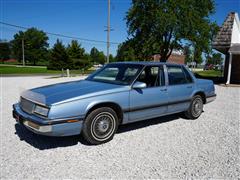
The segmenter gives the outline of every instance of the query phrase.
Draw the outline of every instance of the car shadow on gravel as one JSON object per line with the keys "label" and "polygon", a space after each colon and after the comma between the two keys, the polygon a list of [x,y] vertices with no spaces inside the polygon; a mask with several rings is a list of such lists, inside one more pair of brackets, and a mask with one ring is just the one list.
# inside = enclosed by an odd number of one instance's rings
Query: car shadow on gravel
{"label": "car shadow on gravel", "polygon": [[[25,141],[26,142],[32,146],[40,150],[53,149],[53,148],[64,147],[72,146],[76,145],[80,143],[84,145],[90,145],[81,137],[83,136],[76,135],[78,136],[57,137],[51,137],[39,135],[32,132],[28,130],[23,126],[18,124],[15,124],[15,128],[16,132],[15,133],[19,138],[21,141]],[[134,130],[135,130],[149,126],[155,125],[168,122],[182,118],[182,114],[172,114],[174,115],[170,115],[152,119],[132,123],[124,125],[121,125],[118,129],[117,134],[128,132]]]}
{"label": "car shadow on gravel", "polygon": [[36,134],[28,130],[23,126],[18,124],[15,124],[15,128],[16,132],[15,133],[19,138],[21,141],[25,141],[26,142],[32,146],[40,150],[51,149],[60,147],[64,147],[73,146],[78,144],[80,140],[79,136],[74,136],[60,137],[56,137],[44,136]]}
{"label": "car shadow on gravel", "polygon": [[184,118],[184,116],[180,113],[176,113],[178,114],[167,115],[169,116],[164,116],[152,119],[140,121],[132,123],[119,126],[117,133],[122,133],[143,128],[145,128],[145,127],[159,124],[168,122],[179,119],[180,118]]}

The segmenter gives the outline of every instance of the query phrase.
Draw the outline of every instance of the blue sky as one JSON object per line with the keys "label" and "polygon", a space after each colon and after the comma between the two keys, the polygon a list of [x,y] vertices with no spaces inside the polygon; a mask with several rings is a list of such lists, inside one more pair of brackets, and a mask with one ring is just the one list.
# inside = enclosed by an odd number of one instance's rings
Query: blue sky
{"label": "blue sky", "polygon": [[[106,32],[104,31],[107,24],[107,0],[50,0],[0,0],[0,21],[27,27],[36,27],[44,31],[91,39],[106,41]],[[127,11],[131,5],[131,0],[111,0],[111,27],[115,30],[111,32],[111,42],[122,42],[128,37],[127,32],[126,23],[124,19]],[[216,13],[211,18],[214,22],[215,20],[220,26],[229,12],[234,11],[240,13],[240,0],[216,0]],[[0,38],[3,39],[11,40],[14,34],[19,31],[19,29],[2,25],[0,25]],[[81,41],[80,42],[87,52],[94,46],[103,51],[106,52],[106,45],[99,43],[92,43]],[[56,41],[57,37],[49,35],[49,43],[51,47]],[[110,52],[115,55],[116,53],[117,45],[111,45]],[[71,39],[63,38],[60,38],[65,44],[70,43]]]}

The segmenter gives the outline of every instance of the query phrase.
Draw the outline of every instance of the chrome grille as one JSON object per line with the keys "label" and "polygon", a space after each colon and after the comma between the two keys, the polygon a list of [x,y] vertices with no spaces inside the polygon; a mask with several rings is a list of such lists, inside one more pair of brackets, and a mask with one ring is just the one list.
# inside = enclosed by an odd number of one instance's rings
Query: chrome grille
{"label": "chrome grille", "polygon": [[21,96],[20,102],[20,106],[23,111],[27,113],[32,114],[32,113],[34,109],[35,104],[32,102],[22,97]]}

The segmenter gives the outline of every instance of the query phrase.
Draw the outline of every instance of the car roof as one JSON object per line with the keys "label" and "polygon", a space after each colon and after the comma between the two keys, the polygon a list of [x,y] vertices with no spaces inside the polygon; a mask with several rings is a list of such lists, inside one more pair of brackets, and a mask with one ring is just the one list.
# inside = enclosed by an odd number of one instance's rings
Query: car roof
{"label": "car roof", "polygon": [[181,66],[182,64],[171,63],[163,62],[148,61],[125,61],[121,62],[114,62],[109,64],[128,64],[141,65],[145,65],[143,66],[150,65],[162,65],[166,64],[167,65],[176,65]]}

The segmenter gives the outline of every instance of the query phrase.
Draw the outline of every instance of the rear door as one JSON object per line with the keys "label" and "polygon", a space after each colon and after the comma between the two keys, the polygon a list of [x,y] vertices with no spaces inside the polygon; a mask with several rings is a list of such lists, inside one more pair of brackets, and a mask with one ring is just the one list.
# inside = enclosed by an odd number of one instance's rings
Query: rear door
{"label": "rear door", "polygon": [[146,83],[147,87],[143,89],[131,89],[130,92],[130,99],[129,120],[131,122],[156,117],[167,112],[167,107],[168,99],[165,82],[163,66],[146,66],[138,78],[137,81]]}
{"label": "rear door", "polygon": [[194,85],[192,77],[190,76],[188,72],[184,67],[177,65],[167,65],[168,83],[168,89],[167,87],[168,95],[168,113],[172,113],[177,112],[184,111],[189,107],[191,100],[192,92],[193,94]]}

